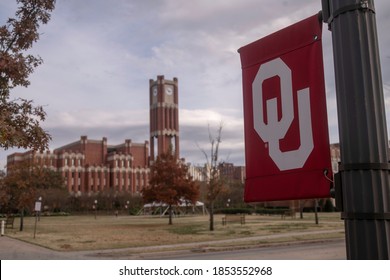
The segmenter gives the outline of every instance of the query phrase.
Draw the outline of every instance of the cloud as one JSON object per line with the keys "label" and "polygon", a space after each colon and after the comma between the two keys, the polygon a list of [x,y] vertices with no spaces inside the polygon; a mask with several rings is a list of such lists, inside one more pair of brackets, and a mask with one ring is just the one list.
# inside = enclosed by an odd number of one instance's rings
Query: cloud
{"label": "cloud", "polygon": [[[216,129],[222,120],[224,126],[221,146],[224,156],[234,162],[244,163],[242,86],[240,61],[237,51],[240,47],[314,14],[321,10],[321,1],[293,0],[268,1],[248,0],[233,1],[217,0],[213,1],[203,0],[192,1],[164,0],[136,1],[118,0],[114,1],[98,0],[69,0],[57,2],[51,21],[40,29],[41,37],[30,52],[41,56],[45,62],[31,76],[31,87],[14,89],[12,95],[34,100],[35,104],[43,105],[49,117],[44,125],[53,135],[52,148],[77,140],[82,135],[97,139],[106,136],[109,142],[115,144],[129,138],[136,142],[142,142],[149,139],[149,79],[156,79],[156,75],[164,75],[166,79],[179,78],[179,94],[181,151],[188,161],[201,162],[205,161],[197,145],[208,148],[208,125]],[[376,1],[376,11],[387,117],[389,119],[390,52],[388,48],[390,38],[388,31],[390,24],[390,1]],[[338,142],[338,128],[331,35],[324,24],[323,41],[325,74],[329,127],[331,142]],[[0,23],[4,21],[15,12],[15,1],[0,1]],[[1,152],[0,162],[4,161],[5,153]]]}
{"label": "cloud", "polygon": [[[124,142],[125,139],[130,139],[134,142],[141,143],[145,141],[149,141],[149,109],[116,111],[91,109],[93,110],[71,111],[62,112],[50,116],[44,124],[44,128],[52,135],[53,139],[50,145],[50,149],[53,150],[59,147],[78,140],[83,135],[87,135],[89,139],[94,139],[98,140],[107,136],[109,144],[115,145]],[[225,110],[221,112],[212,108],[207,109],[197,110],[180,109],[179,113],[180,129],[180,144],[182,156],[189,162],[203,164],[205,160],[200,148],[208,151],[210,147],[209,136],[209,132],[213,138],[221,124],[223,127],[222,134],[221,155],[224,160],[228,159],[233,160],[237,163],[243,164],[243,156],[244,150],[243,121],[242,117],[236,117],[240,113],[233,110]]]}
{"label": "cloud", "polygon": [[64,127],[82,127],[86,128],[105,127],[118,127],[133,126],[148,125],[148,110],[130,110],[124,111],[98,110],[91,109],[89,110],[62,112],[49,118],[45,123],[45,127],[51,128],[59,126]]}

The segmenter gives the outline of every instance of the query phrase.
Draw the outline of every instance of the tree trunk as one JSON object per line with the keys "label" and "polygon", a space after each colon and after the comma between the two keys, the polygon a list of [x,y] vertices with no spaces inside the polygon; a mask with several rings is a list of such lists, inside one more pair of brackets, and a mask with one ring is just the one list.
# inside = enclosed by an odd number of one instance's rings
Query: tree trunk
{"label": "tree trunk", "polygon": [[211,202],[210,205],[209,216],[210,214],[210,231],[214,231],[214,202]]}
{"label": "tree trunk", "polygon": [[300,215],[300,219],[303,219],[303,205],[301,205],[301,200],[299,200],[299,207]]}
{"label": "tree trunk", "polygon": [[20,229],[18,230],[23,231],[24,223],[24,208],[21,209],[20,218]]}
{"label": "tree trunk", "polygon": [[318,215],[318,208],[317,210],[318,206],[318,200],[316,199],[314,200],[315,216],[315,224],[319,224]]}
{"label": "tree trunk", "polygon": [[169,225],[172,225],[173,224],[172,219],[172,205],[169,205],[169,211],[168,209],[169,213]]}

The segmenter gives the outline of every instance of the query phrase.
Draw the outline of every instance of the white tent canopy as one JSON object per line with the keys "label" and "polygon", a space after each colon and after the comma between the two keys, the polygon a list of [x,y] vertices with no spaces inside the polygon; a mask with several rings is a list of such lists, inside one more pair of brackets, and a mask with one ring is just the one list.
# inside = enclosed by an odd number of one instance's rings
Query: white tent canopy
{"label": "white tent canopy", "polygon": [[[183,199],[182,199],[180,203],[177,205],[172,205],[173,210],[175,214],[186,214],[190,211],[191,214],[202,213],[204,216],[207,212],[207,208],[206,210],[204,203],[199,201],[196,202],[195,205]],[[167,212],[169,209],[169,205],[165,203],[161,202],[152,202],[154,203],[149,203],[144,205],[142,209],[139,211],[138,215],[157,215],[164,216]]]}

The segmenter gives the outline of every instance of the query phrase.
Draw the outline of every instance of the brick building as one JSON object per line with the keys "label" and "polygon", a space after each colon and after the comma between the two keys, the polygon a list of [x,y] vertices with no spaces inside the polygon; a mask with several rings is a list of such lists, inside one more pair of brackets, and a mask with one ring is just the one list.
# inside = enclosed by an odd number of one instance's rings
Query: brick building
{"label": "brick building", "polygon": [[29,151],[25,153],[15,153],[8,156],[7,161],[8,170],[12,170],[13,165],[22,161],[29,161],[34,165],[38,165],[61,172],[65,180],[65,185],[70,193],[88,193],[102,191],[124,191],[132,193],[137,193],[148,184],[149,178],[149,143],[134,143],[130,140],[125,140],[124,144],[116,145],[108,145],[105,137],[101,140],[90,140],[85,136],[81,136],[80,140],[56,149],[52,152],[48,151],[42,153]]}
{"label": "brick building", "polygon": [[[149,90],[150,142],[134,143],[130,140],[118,145],[108,145],[106,136],[99,140],[92,140],[85,136],[81,136],[79,140],[58,148],[51,152],[47,151],[42,153],[30,151],[23,153],[15,153],[8,156],[7,161],[8,173],[16,163],[25,161],[61,172],[67,189],[70,193],[79,194],[92,193],[102,191],[108,191],[129,192],[133,194],[139,193],[143,188],[147,186],[149,181],[150,165],[158,155],[172,149],[178,159],[180,158],[179,137],[178,79],[167,80],[161,75],[155,80],[149,79]],[[244,182],[245,167],[237,167],[230,163],[222,163],[219,167],[219,172],[230,181],[239,181]],[[205,167],[193,166],[189,165],[189,172],[195,180],[205,181]]]}
{"label": "brick building", "polygon": [[177,77],[172,80],[167,80],[162,76],[157,76],[157,80],[149,80],[150,102],[150,133],[151,155],[151,161],[154,161],[155,158],[162,153],[166,153],[170,148],[173,151],[178,159],[180,154],[179,147],[179,130],[178,97],[178,81]]}
{"label": "brick building", "polygon": [[179,159],[179,131],[178,108],[178,79],[167,80],[162,76],[157,76],[156,80],[149,80],[150,112],[150,132],[151,148],[148,141],[141,143],[133,143],[130,139],[119,145],[108,145],[106,136],[99,140],[92,140],[83,135],[79,140],[56,149],[52,152],[48,151],[42,153],[30,151],[12,154],[7,157],[7,171],[12,173],[12,168],[19,162],[25,161],[61,172],[69,193],[80,194],[104,191],[124,191],[136,194],[149,184],[150,163],[157,156],[171,149]]}

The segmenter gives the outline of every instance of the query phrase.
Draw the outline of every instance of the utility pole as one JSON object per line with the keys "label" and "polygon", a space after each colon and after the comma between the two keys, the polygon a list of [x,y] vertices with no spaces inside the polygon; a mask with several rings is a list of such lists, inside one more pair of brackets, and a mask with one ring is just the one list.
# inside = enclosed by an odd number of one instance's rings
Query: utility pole
{"label": "utility pole", "polygon": [[333,49],[335,72],[341,157],[339,190],[335,192],[342,194],[335,198],[342,202],[341,208],[342,212],[341,216],[345,223],[347,259],[390,259],[390,191],[389,168],[389,146],[386,125],[386,119],[378,45],[374,1],[346,0],[322,0],[323,18],[324,22],[328,23],[332,34]]}

